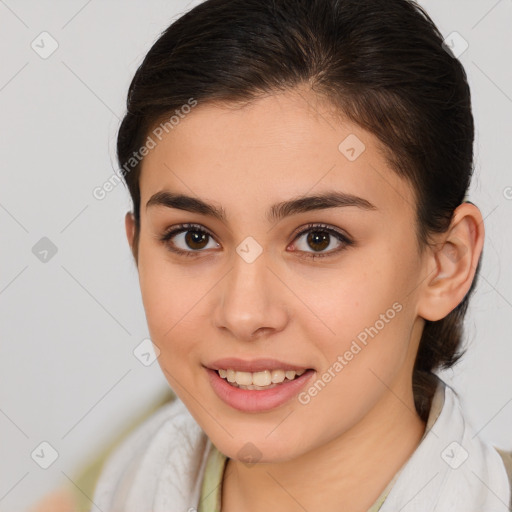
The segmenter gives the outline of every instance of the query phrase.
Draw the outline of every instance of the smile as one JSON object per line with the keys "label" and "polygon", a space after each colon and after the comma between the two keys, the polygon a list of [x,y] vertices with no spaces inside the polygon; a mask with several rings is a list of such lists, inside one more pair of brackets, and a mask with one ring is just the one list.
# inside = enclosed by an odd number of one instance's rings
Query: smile
{"label": "smile", "polygon": [[291,381],[305,373],[306,370],[294,371],[296,370],[286,370],[279,369],[273,370],[266,370],[255,372],[236,371],[232,369],[218,369],[218,375],[234,386],[242,389],[257,390],[271,389],[277,385],[282,383],[286,380]]}
{"label": "smile", "polygon": [[287,403],[297,396],[316,374],[314,369],[301,367],[270,359],[263,359],[252,361],[244,361],[239,359],[227,358],[204,366],[211,387],[220,400],[232,408],[247,413],[265,412],[281,406]]}

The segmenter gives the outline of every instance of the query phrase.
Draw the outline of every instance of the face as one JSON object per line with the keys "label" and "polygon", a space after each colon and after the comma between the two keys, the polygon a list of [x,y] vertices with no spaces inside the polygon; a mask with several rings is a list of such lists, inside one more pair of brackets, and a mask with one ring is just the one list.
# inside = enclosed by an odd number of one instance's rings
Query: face
{"label": "face", "polygon": [[[144,157],[140,180],[141,199],[138,268],[142,296],[151,338],[160,351],[158,361],[169,384],[216,446],[231,458],[257,457],[261,462],[290,460],[334,441],[376,413],[391,395],[411,395],[411,374],[419,336],[418,285],[425,276],[416,241],[414,199],[411,187],[390,169],[374,136],[356,125],[334,116],[332,108],[309,91],[291,91],[263,98],[242,108],[199,104]],[[265,389],[243,388],[258,385]]]}

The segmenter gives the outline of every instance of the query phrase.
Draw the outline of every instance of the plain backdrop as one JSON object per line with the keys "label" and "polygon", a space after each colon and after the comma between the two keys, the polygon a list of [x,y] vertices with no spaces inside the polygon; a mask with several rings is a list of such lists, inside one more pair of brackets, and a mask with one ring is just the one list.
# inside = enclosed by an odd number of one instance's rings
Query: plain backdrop
{"label": "plain backdrop", "polygon": [[[120,184],[101,201],[94,198],[92,189],[103,184],[113,173],[116,130],[122,117],[128,84],[148,49],[172,20],[198,3],[178,0],[80,0],[44,1],[0,0],[0,103],[1,141],[0,224],[1,228],[0,279],[1,340],[0,349],[0,511],[7,512],[23,510],[42,495],[65,481],[131,420],[165,393],[168,386],[156,362],[146,367],[133,353],[148,335],[135,268],[125,237],[123,214],[132,207],[125,186]],[[512,314],[512,247],[510,222],[512,218],[512,181],[510,150],[512,146],[512,0],[425,0],[421,2],[446,37],[450,35],[460,51],[468,46],[459,57],[469,75],[476,126],[476,168],[470,196],[485,216],[486,240],[481,277],[467,317],[468,353],[456,369],[442,374],[461,395],[468,415],[484,438],[503,448],[512,449],[512,340],[508,321]],[[53,454],[54,449],[58,457],[48,469],[41,468],[34,453]]]}

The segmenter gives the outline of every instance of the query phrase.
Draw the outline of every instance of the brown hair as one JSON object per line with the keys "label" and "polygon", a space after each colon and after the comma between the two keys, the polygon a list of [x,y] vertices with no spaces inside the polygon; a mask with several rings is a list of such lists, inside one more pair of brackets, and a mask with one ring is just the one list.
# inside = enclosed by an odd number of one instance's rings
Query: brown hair
{"label": "brown hair", "polygon": [[[179,18],[164,31],[146,55],[129,86],[126,114],[119,129],[117,145],[118,162],[132,198],[136,226],[135,251],[140,227],[139,163],[127,172],[126,163],[144,143],[151,129],[193,98],[200,104],[209,102],[229,104],[249,102],[261,96],[307,84],[317,93],[329,99],[339,112],[377,136],[393,169],[411,183],[416,197],[418,246],[425,249],[431,234],[446,232],[455,208],[463,202],[473,173],[473,149],[474,129],[469,88],[464,68],[443,43],[443,38],[428,14],[416,2],[405,0],[207,0]],[[426,321],[414,367],[413,382],[416,410],[426,421],[435,384],[434,370],[453,366],[462,355],[463,321],[470,296],[475,286],[480,266],[480,259],[471,288],[461,303],[440,321]]]}

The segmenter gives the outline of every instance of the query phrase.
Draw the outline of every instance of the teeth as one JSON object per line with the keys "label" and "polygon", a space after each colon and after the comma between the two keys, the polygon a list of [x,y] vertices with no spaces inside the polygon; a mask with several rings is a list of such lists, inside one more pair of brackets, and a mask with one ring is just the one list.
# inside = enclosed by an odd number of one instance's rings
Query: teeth
{"label": "teeth", "polygon": [[273,383],[282,383],[285,379],[286,376],[284,371],[282,370],[273,370],[271,373],[271,379]]}
{"label": "teeth", "polygon": [[227,379],[227,381],[244,389],[264,389],[272,387],[285,381],[285,378],[290,381],[303,374],[306,370],[295,371],[291,370],[286,371],[282,370],[266,370],[258,372],[251,372],[235,371],[231,369],[219,369],[218,372],[221,378]]}
{"label": "teeth", "polygon": [[[252,383],[253,384],[257,386],[267,386],[271,384],[272,384],[271,374],[270,371],[266,370],[261,372],[256,372],[252,374]],[[251,375],[251,374],[247,374],[247,375]]]}
{"label": "teeth", "polygon": [[249,385],[253,384],[252,373],[236,371],[235,376],[235,382],[240,385]]}

